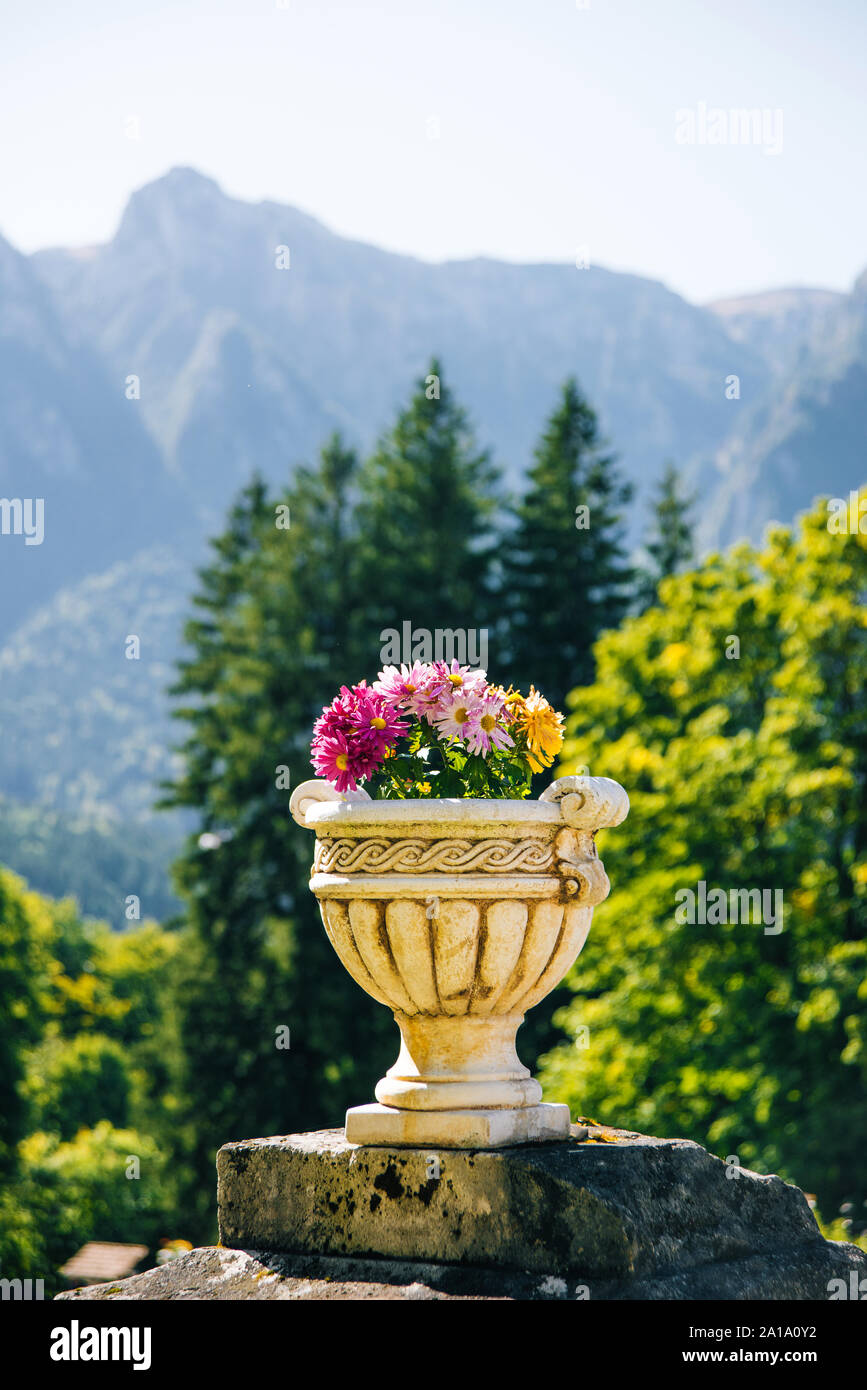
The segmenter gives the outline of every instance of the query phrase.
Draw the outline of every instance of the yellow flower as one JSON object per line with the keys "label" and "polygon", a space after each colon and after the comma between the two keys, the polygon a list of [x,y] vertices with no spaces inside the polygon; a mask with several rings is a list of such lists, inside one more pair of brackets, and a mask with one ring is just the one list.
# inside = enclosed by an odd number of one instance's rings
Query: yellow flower
{"label": "yellow flower", "polygon": [[425,795],[430,793],[431,787],[431,783],[425,781],[418,784],[418,789],[421,793]]}
{"label": "yellow flower", "polygon": [[511,685],[508,689],[501,686],[495,688],[495,692],[503,698],[506,709],[507,722],[510,726],[521,719],[526,709],[525,697]]}
{"label": "yellow flower", "polygon": [[550,766],[563,745],[564,738],[563,729],[564,719],[562,714],[554,710],[548,701],[531,684],[530,693],[522,703],[517,722],[519,729],[525,734],[528,747],[528,762],[532,770],[537,773]]}

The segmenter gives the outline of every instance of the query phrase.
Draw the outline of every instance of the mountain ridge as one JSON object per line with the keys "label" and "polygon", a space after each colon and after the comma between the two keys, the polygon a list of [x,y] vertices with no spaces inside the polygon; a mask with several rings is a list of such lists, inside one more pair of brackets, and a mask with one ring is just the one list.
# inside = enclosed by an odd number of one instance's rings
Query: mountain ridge
{"label": "mountain ridge", "polygon": [[[719,434],[725,427],[724,411],[713,397],[729,344],[725,331],[661,283],[593,266],[583,271],[551,264],[519,265],[483,258],[434,264],[345,239],[308,214],[267,200],[253,205],[225,197],[213,180],[179,168],[133,194],[114,238],[95,255],[72,266],[63,252],[35,253],[34,263],[68,319],[88,323],[90,337],[116,369],[139,356],[161,394],[164,374],[183,375],[195,330],[201,332],[211,309],[235,313],[246,336],[266,342],[276,371],[285,368],[291,330],[298,335],[304,352],[292,355],[292,366],[318,404],[320,417],[310,429],[304,411],[296,410],[291,421],[300,454],[309,451],[317,430],[341,416],[365,447],[372,442],[433,352],[440,354],[486,441],[499,453],[512,480],[519,478],[563,375],[576,366],[591,399],[596,399],[606,428],[622,451],[637,449],[636,473],[658,472],[663,462],[640,448],[637,429],[622,441],[617,416],[632,417],[611,377],[623,367],[639,381],[637,353],[622,352],[602,321],[612,313],[627,321],[634,295],[633,335],[647,317],[649,300],[656,321],[679,318],[680,334],[668,333],[665,354],[672,364],[666,391],[689,398],[698,387]],[[501,365],[522,372],[527,402],[500,425],[502,402],[475,388],[473,364],[486,357],[506,359]],[[154,333],[155,304],[140,302],[141,285],[161,282],[175,348],[161,357],[134,318],[146,311],[148,332]],[[648,392],[644,412],[659,440],[656,451],[683,450],[669,419],[661,419]],[[166,402],[152,398],[144,412],[155,437],[166,445]],[[278,285],[273,264],[276,248],[294,240],[285,287]],[[362,354],[377,368],[358,390],[354,387]],[[692,362],[678,348],[679,337],[697,342]],[[696,427],[684,445],[693,453],[700,439]],[[534,344],[524,353],[510,344],[524,337]],[[603,353],[594,352],[594,333],[603,338]],[[278,422],[287,432],[291,424],[285,411]],[[569,317],[569,296],[581,298]],[[581,342],[581,318],[589,319]]]}

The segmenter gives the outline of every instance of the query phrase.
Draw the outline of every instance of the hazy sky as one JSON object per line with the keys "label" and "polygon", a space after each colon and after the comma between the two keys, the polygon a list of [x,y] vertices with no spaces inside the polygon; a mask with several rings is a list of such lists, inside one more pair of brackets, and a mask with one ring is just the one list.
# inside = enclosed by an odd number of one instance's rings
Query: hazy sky
{"label": "hazy sky", "polygon": [[[0,231],[22,250],[99,242],[112,235],[129,192],[175,165],[193,165],[238,197],[291,202],[346,235],[433,260],[484,255],[519,261],[572,261],[584,246],[592,263],[658,277],[694,301],[794,283],[846,288],[867,264],[867,186],[863,155],[867,77],[867,0],[488,0],[387,0],[375,5],[308,0],[49,0],[19,5],[0,4]],[[739,127],[712,115],[712,109],[750,108],[767,113],[757,143],[743,143]]]}

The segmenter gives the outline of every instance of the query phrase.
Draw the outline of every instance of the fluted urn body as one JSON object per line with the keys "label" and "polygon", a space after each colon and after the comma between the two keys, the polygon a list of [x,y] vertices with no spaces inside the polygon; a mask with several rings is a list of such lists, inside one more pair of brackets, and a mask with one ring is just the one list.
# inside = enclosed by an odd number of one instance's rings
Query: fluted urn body
{"label": "fluted urn body", "polygon": [[375,801],[358,792],[341,797],[325,782],[308,781],[294,791],[290,808],[296,820],[317,834],[311,883],[331,943],[349,973],[370,996],[392,1009],[403,1040],[398,1059],[375,1089],[378,1104],[355,1107],[346,1113],[346,1139],[359,1143],[487,1147],[568,1136],[568,1107],[541,1104],[541,1088],[517,1057],[514,1038],[527,1010],[555,988],[581,951],[590,929],[593,907],[607,896],[610,884],[596,852],[595,831],[625,819],[629,801],[622,786],[606,778],[568,777],[551,784],[538,801],[465,799]]}

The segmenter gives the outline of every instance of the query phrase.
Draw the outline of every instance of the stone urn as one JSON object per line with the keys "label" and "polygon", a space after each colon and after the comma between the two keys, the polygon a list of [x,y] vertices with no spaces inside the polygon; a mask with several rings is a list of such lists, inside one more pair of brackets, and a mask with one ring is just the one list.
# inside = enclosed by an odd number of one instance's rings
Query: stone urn
{"label": "stone urn", "polygon": [[400,1055],[375,1089],[377,1103],[353,1107],[346,1114],[346,1140],[354,1144],[484,1148],[569,1137],[570,1114],[566,1104],[541,1104],[541,1087],[517,1056],[514,1039],[527,1011],[556,987],[581,951],[589,931],[594,906],[608,895],[610,884],[596,850],[595,831],[624,821],[629,805],[625,789],[608,778],[577,776],[558,779],[535,800],[457,799],[373,800],[363,791],[339,794],[326,782],[312,779],[296,788],[289,803],[293,818],[317,835],[311,881],[328,937],[346,969],[366,992],[393,1011],[402,1039]]}

